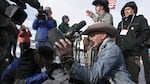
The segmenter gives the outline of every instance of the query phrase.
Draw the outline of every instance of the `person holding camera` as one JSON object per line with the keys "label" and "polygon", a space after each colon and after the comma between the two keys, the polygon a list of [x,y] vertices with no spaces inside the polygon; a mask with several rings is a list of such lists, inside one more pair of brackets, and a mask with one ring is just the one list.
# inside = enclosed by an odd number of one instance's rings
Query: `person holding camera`
{"label": "person holding camera", "polygon": [[27,27],[23,25],[22,25],[19,30],[18,36],[18,40],[20,47],[20,52],[21,52],[20,56],[22,56],[23,52],[27,49],[30,48],[30,42],[31,42],[30,38],[32,35],[28,27]]}
{"label": "person holding camera", "polygon": [[35,39],[37,41],[36,46],[37,50],[39,46],[51,46],[52,47],[48,42],[47,44],[48,36],[48,31],[53,28],[56,28],[57,26],[56,20],[53,19],[52,15],[52,11],[50,7],[45,7],[44,11],[43,9],[40,9],[37,16],[36,17],[36,18],[33,23],[32,26],[33,29],[36,30],[36,34]]}

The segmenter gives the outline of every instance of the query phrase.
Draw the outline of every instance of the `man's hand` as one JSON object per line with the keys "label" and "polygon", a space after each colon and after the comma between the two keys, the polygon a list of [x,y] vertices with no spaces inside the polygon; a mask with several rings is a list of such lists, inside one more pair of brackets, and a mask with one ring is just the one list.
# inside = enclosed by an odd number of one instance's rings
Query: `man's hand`
{"label": "man's hand", "polygon": [[60,39],[60,41],[59,42],[55,42],[54,47],[56,51],[56,53],[60,56],[72,55],[72,47],[71,42],[67,39]]}
{"label": "man's hand", "polygon": [[87,16],[92,17],[94,14],[92,11],[88,10],[86,10],[86,12]]}

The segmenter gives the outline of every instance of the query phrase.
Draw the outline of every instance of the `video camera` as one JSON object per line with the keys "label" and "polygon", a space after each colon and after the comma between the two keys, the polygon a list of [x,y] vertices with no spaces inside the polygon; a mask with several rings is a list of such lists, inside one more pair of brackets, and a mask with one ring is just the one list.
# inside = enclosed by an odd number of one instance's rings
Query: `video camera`
{"label": "video camera", "polygon": [[24,22],[27,17],[27,15],[25,11],[24,10],[26,7],[25,3],[27,3],[31,6],[37,9],[41,8],[40,7],[40,2],[39,4],[38,0],[9,0],[11,1],[15,3],[16,3],[16,5],[12,4],[11,4],[6,0],[0,0],[0,10],[1,8],[0,12],[0,16],[1,20],[0,23],[0,27],[6,27],[9,23],[11,21],[15,23],[16,24],[20,25]]}
{"label": "video camera", "polygon": [[76,32],[77,32],[83,27],[87,24],[86,23],[85,21],[82,21],[77,24],[74,24],[66,34],[65,37],[60,30],[56,28],[53,28],[48,31],[48,42],[49,42],[53,44],[57,41],[61,40],[59,39],[64,39],[66,36],[66,38],[71,40],[73,37],[75,33]]}
{"label": "video camera", "polygon": [[74,35],[76,32],[80,32],[80,29],[86,25],[86,21],[82,20],[84,21],[80,21],[79,23],[76,23],[73,25],[72,26],[66,34],[65,37],[69,39],[72,39]]}
{"label": "video camera", "polygon": [[42,6],[39,10],[38,8],[38,13],[37,18],[42,20],[46,20],[46,18],[48,14],[47,13],[48,11],[43,9],[43,8]]}

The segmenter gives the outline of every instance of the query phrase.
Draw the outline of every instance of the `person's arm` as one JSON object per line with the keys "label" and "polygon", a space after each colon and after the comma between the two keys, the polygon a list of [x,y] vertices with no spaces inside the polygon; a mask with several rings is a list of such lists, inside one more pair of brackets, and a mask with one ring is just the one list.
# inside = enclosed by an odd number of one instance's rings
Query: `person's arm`
{"label": "person's arm", "polygon": [[23,30],[19,30],[19,32],[18,36],[20,37],[24,37],[24,31]]}
{"label": "person's arm", "polygon": [[29,37],[33,36],[32,35],[29,29],[30,28],[26,28],[26,31]]}
{"label": "person's arm", "polygon": [[39,26],[40,25],[38,20],[36,18],[33,22],[32,27],[34,30],[37,30]]}
{"label": "person's arm", "polygon": [[42,84],[46,79],[47,81],[48,76],[45,72],[41,72],[43,73],[32,75],[34,76],[29,77],[26,79],[24,81],[25,84]]}
{"label": "person's arm", "polygon": [[[11,73],[11,71],[15,71],[19,63],[21,58],[16,58],[7,68],[3,71],[1,75],[1,79],[5,79],[5,76]],[[14,74],[13,73],[13,75],[14,75]]]}
{"label": "person's arm", "polygon": [[106,23],[113,25],[113,17],[110,13],[106,13],[106,14],[103,19],[103,22]]}
{"label": "person's arm", "polygon": [[[70,72],[74,77],[75,75],[75,78],[82,80],[90,84],[94,84],[99,80],[101,79],[111,71],[111,69],[113,69],[116,64],[117,60],[121,58],[118,58],[122,56],[123,59],[122,53],[121,55],[119,48],[116,46],[111,47],[107,46],[106,46],[98,56],[99,57],[97,61],[95,62],[93,66],[89,68],[89,67],[82,66],[77,62],[73,63],[71,68]],[[62,40],[59,42],[55,42],[55,46],[54,48],[58,49],[56,50],[57,52],[59,48],[59,56],[64,56],[69,53],[71,52],[69,52],[70,48],[69,50],[70,46],[69,48],[70,43],[65,40],[66,41]]]}
{"label": "person's arm", "polygon": [[149,38],[149,34],[150,30],[148,24],[147,19],[142,16],[140,16],[144,18],[140,19],[140,23],[139,21],[140,27],[141,29],[140,34],[137,38],[136,40],[137,44],[138,45],[142,45],[140,44],[145,43],[143,42]]}
{"label": "person's arm", "polygon": [[52,29],[52,28],[56,27],[56,23],[52,20],[46,20],[45,22],[48,29]]}

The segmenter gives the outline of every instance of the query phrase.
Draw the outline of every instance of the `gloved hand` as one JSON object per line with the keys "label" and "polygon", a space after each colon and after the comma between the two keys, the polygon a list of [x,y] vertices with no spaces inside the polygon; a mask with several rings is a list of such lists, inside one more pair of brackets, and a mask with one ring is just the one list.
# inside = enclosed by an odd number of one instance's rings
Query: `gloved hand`
{"label": "gloved hand", "polygon": [[54,64],[51,64],[47,66],[46,67],[46,72],[49,78],[53,80],[56,78],[52,77],[52,74],[54,70],[61,68],[61,65],[56,63],[52,63]]}

